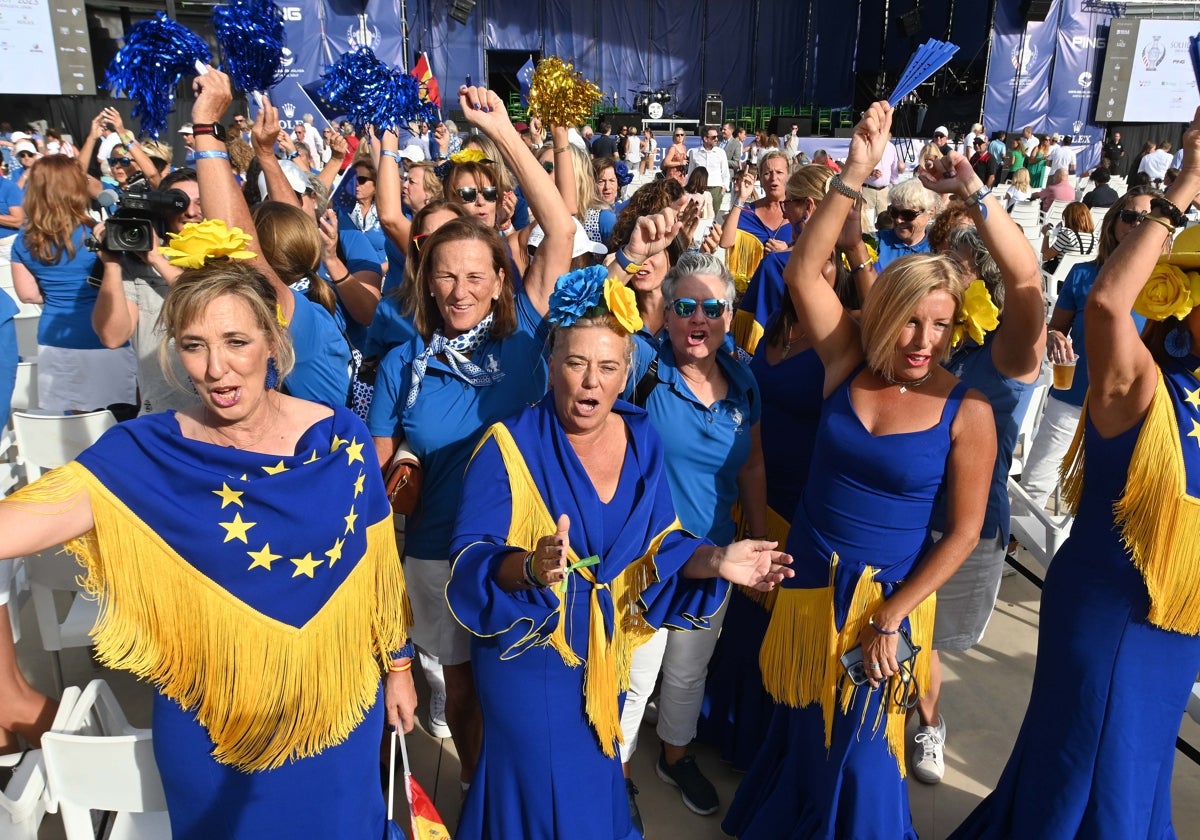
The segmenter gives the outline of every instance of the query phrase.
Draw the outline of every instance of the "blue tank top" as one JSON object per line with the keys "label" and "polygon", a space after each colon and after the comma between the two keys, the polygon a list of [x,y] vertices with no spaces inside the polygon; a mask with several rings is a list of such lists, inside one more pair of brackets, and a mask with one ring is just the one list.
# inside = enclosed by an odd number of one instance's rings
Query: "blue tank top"
{"label": "blue tank top", "polygon": [[784,583],[807,588],[828,586],[830,555],[836,551],[842,571],[859,570],[869,565],[879,570],[875,580],[893,583],[904,579],[930,543],[928,533],[935,502],[942,493],[951,441],[950,428],[968,386],[959,382],[949,394],[939,422],[931,428],[914,432],[877,436],[870,434],[857,415],[850,399],[850,383],[858,376],[856,371],[826,400],[817,435],[809,478],[792,523],[787,550],[795,559],[796,577]]}

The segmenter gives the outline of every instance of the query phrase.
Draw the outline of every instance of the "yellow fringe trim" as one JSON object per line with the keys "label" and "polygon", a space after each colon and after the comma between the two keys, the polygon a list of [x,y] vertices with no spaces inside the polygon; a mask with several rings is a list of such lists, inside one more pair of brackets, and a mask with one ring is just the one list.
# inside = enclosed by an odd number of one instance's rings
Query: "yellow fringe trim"
{"label": "yellow fringe trim", "polygon": [[[884,602],[882,587],[873,581],[876,570],[867,566],[857,582],[844,627],[838,632],[834,623],[833,587],[810,589],[786,588],[780,590],[760,653],[764,686],[775,701],[798,709],[818,703],[823,711],[826,748],[830,747],[835,710],[848,715],[858,690],[871,691],[870,686],[857,687],[847,678],[839,657],[859,643],[859,637],[869,618]],[[902,778],[906,775],[904,730],[907,710],[893,701],[899,677],[895,675],[879,689],[888,693],[870,727],[873,734],[884,723],[889,753],[895,758]],[[937,596],[931,595],[909,615],[912,642],[921,648],[912,671],[918,693],[927,693],[930,679],[930,655]],[[838,561],[835,555],[831,568],[831,577]],[[869,723],[865,718],[859,722],[860,729]]]}
{"label": "yellow fringe trim", "polygon": [[755,351],[765,332],[763,326],[756,321],[754,313],[739,308],[734,314],[730,330],[736,345],[752,355]]}
{"label": "yellow fringe trim", "polygon": [[[65,546],[86,567],[85,590],[100,600],[100,613],[93,634],[100,663],[127,670],[147,680],[186,709],[193,710],[215,744],[214,759],[247,772],[274,769],[289,761],[309,757],[346,740],[374,704],[386,657],[403,646],[411,617],[390,517],[367,527],[367,553],[318,613],[300,629],[267,617],[234,597],[186,562],[82,465],[71,462],[14,495],[9,503],[60,504],[89,492],[95,528]],[[354,654],[371,649],[375,657]]]}
{"label": "yellow fringe trim", "polygon": [[[619,694],[628,689],[630,664],[633,652],[652,637],[655,631],[640,616],[642,593],[659,579],[654,559],[664,538],[680,526],[677,519],[670,527],[655,537],[644,554],[608,584],[598,582],[589,567],[576,571],[591,583],[590,596],[587,659],[584,663],[572,649],[567,638],[568,615],[565,600],[574,590],[561,594],[555,586],[552,590],[558,599],[558,622],[548,641],[568,667],[585,666],[584,681],[585,711],[606,757],[616,756],[616,745],[623,742],[618,704]],[[512,499],[512,522],[507,539],[509,544],[531,551],[540,537],[556,532],[558,522],[546,506],[518,448],[507,428],[498,423],[491,428],[480,444],[494,437],[507,468]],[[610,588],[615,611],[614,628],[611,639],[605,628],[599,592]],[[568,547],[568,563],[578,562],[579,557]]]}
{"label": "yellow fringe trim", "polygon": [[754,274],[765,253],[765,246],[754,235],[739,229],[736,233],[735,244],[726,252],[726,264],[734,278],[739,294],[743,294],[748,286],[749,281]]}

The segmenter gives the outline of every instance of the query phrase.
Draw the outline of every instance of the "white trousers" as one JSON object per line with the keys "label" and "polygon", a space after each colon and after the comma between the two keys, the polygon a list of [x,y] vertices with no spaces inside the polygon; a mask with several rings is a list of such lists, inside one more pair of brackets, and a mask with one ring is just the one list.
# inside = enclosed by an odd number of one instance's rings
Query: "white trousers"
{"label": "white trousers", "polygon": [[698,718],[702,707],[708,664],[716,645],[727,609],[728,597],[710,621],[710,629],[686,631],[659,630],[652,639],[635,651],[631,662],[630,685],[622,712],[621,724],[624,742],[621,746],[621,762],[627,762],[636,750],[639,731],[647,702],[653,691],[661,667],[663,678],[658,705],[659,715],[656,731],[662,741],[675,746],[687,746],[695,738]]}
{"label": "white trousers", "polygon": [[1057,399],[1052,392],[1045,403],[1044,413],[1033,439],[1022,471],[1021,486],[1039,506],[1044,507],[1050,495],[1058,485],[1061,463],[1075,434],[1081,415],[1081,408]]}

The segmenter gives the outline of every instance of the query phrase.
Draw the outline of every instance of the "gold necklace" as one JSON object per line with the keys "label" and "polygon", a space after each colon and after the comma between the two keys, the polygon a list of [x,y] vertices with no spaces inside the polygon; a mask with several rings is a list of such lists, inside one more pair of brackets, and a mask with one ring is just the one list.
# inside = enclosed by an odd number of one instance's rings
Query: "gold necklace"
{"label": "gold necklace", "polygon": [[781,361],[788,358],[792,345],[805,337],[805,333],[802,329],[798,336],[793,337],[792,333],[797,325],[793,324],[789,329],[781,356]]}

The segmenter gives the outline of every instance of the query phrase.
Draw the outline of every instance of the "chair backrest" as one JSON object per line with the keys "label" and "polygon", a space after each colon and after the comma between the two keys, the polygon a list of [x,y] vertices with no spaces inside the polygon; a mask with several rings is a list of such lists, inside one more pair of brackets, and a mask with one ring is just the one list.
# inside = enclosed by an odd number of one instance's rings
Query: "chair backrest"
{"label": "chair backrest", "polygon": [[1052,377],[1049,371],[1044,371],[1036,382],[1026,412],[1019,425],[1017,439],[1014,446],[1014,451],[1018,446],[1021,451],[1020,456],[1013,455],[1010,466],[1009,474],[1013,476],[1020,475],[1023,471],[1025,462],[1028,458],[1034,431],[1043,413]]}
{"label": "chair backrest", "polygon": [[117,423],[113,414],[105,409],[81,414],[69,415],[46,415],[20,411],[14,412],[12,416],[18,451],[25,464],[27,479],[31,482],[37,479],[43,472],[66,464],[95,442],[109,428]]}
{"label": "chair backrest", "polygon": [[18,362],[15,384],[11,400],[11,409],[23,411],[38,408],[37,374],[37,363],[36,359]]}
{"label": "chair backrest", "polygon": [[1039,224],[1040,204],[1034,200],[1015,202],[1010,215],[1012,219],[1021,227],[1027,238],[1032,239],[1039,236]]}
{"label": "chair backrest", "polygon": [[1048,298],[1052,297],[1056,299],[1062,284],[1072,269],[1080,263],[1092,261],[1096,258],[1094,254],[1081,255],[1076,253],[1060,256],[1058,265],[1053,274],[1043,271],[1044,293]]}
{"label": "chair backrest", "polygon": [[1103,223],[1105,216],[1110,208],[1108,207],[1095,207],[1090,209],[1090,213],[1092,217],[1094,226],[1094,232],[1098,243],[1101,227]]}
{"label": "chair backrest", "polygon": [[[34,750],[20,756],[10,780],[0,795],[0,836],[12,840],[36,840],[39,826],[47,810],[46,779],[44,758],[41,750]],[[63,692],[52,728],[63,725],[72,711],[81,692],[78,687],[70,686]],[[0,757],[0,761],[18,758],[18,755]],[[11,762],[5,762],[2,766],[13,766]]]}
{"label": "chair backrest", "polygon": [[14,321],[16,329],[19,355],[22,359],[33,359],[38,355],[38,342],[37,337],[40,314],[28,314],[22,313],[15,316]]}
{"label": "chair backrest", "polygon": [[1065,208],[1070,202],[1063,200],[1055,200],[1043,216],[1043,224],[1056,224],[1061,221],[1063,212]]}

